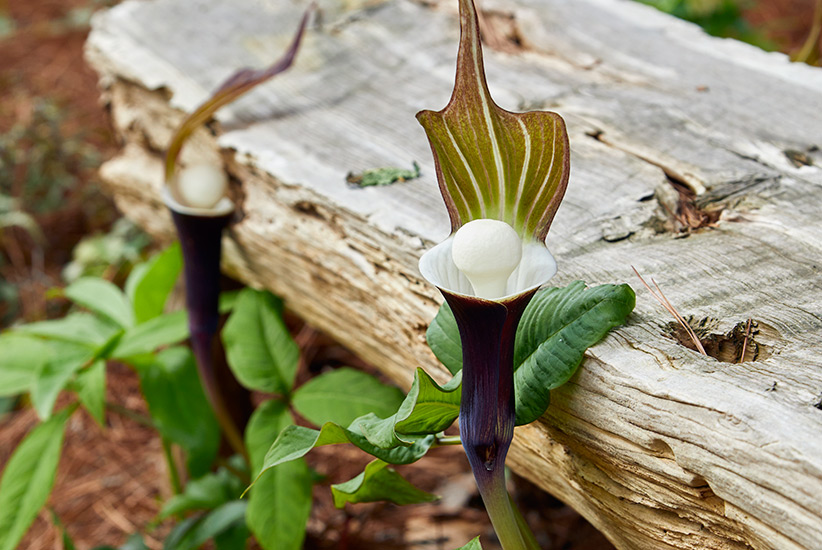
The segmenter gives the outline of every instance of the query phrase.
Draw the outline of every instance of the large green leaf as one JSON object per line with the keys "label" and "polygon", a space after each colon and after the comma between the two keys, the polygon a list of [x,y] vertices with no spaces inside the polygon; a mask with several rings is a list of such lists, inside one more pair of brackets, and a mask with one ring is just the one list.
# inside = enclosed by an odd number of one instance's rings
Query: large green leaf
{"label": "large green leaf", "polygon": [[550,403],[550,390],[564,384],[574,373],[582,361],[585,351],[600,340],[613,328],[622,324],[635,306],[635,294],[629,285],[602,285],[588,290],[581,280],[562,288],[550,288],[536,295],[526,310],[519,326],[515,351],[515,369],[516,415],[517,425],[527,424],[535,420],[544,413]]}
{"label": "large green leaf", "polygon": [[438,433],[449,427],[459,415],[461,372],[458,372],[446,385],[440,386],[423,370],[418,368],[411,388],[402,405],[394,417],[394,432],[403,439],[402,435],[413,434],[419,435]]}
{"label": "large green leaf", "polygon": [[75,382],[74,387],[82,404],[97,422],[102,427],[105,422],[105,401],[106,379],[106,360],[98,359],[87,368],[81,371],[77,376]]}
{"label": "large green leaf", "polygon": [[387,501],[400,505],[431,502],[440,498],[415,487],[384,462],[380,460],[375,460],[368,464],[363,472],[354,478],[344,483],[332,485],[332,494],[336,508],[343,508],[347,502],[353,504],[366,502]]}
{"label": "large green leaf", "polygon": [[43,350],[49,357],[38,374],[32,385],[31,392],[32,403],[39,417],[43,420],[50,418],[59,393],[63,390],[78,370],[94,359],[95,355],[94,351],[83,346],[66,342],[54,342],[43,343]]}
{"label": "large green leaf", "polygon": [[472,0],[460,0],[461,34],[455,86],[449,104],[440,112],[422,111],[416,116],[427,134],[434,156],[440,188],[449,211],[453,231],[473,219],[488,218],[505,221],[525,237],[543,240],[565,191],[569,174],[569,144],[564,122],[557,113],[543,112],[512,113],[497,106],[491,98],[485,78],[477,15]]}
{"label": "large green leaf", "polygon": [[38,373],[49,357],[43,353],[43,342],[38,339],[12,332],[6,332],[0,335],[0,396],[12,396],[29,391]]}
{"label": "large green leaf", "polygon": [[176,283],[183,265],[181,250],[179,243],[175,243],[154,257],[150,261],[135,268],[126,283],[126,292],[132,303],[135,320],[139,324],[154,318],[162,314],[167,300]]}
{"label": "large green leaf", "polygon": [[[613,328],[623,323],[635,304],[635,295],[628,285],[603,285],[589,289],[580,280],[562,288],[547,288],[537,293],[524,312],[517,331],[514,357],[517,425],[530,423],[543,414],[550,403],[550,390],[564,384],[574,373],[584,357],[584,351],[599,341]],[[458,371],[462,369],[461,344],[457,352],[452,343],[459,343],[459,331],[454,317],[447,304],[443,304],[429,332],[429,343],[440,361],[449,361],[446,365],[449,370]]]}
{"label": "large green leaf", "polygon": [[81,344],[93,348],[97,348],[112,340],[123,329],[110,322],[90,313],[72,313],[63,318],[37,322],[15,327],[14,332],[51,340],[56,340]]}
{"label": "large green leaf", "polygon": [[245,521],[234,524],[214,537],[215,550],[247,550],[247,543],[250,533]]}
{"label": "large green leaf", "polygon": [[282,318],[282,303],[278,298],[267,292],[246,288],[239,295],[232,313],[222,333],[229,365],[238,380],[249,389],[271,393],[286,394],[290,392],[293,385],[299,358],[299,350],[289,333]]}
{"label": "large green leaf", "polygon": [[0,484],[0,550],[14,550],[44,504],[52,488],[61,451],[65,426],[71,411],[66,409],[32,430],[15,450],[5,467]]}
{"label": "large green leaf", "polygon": [[218,450],[220,439],[220,430],[213,412],[201,386],[194,357],[188,348],[174,347],[165,350],[157,355],[155,362],[142,365],[139,371],[142,390],[148,404],[151,416],[160,432],[163,436],[180,445],[187,452],[187,465],[192,477],[198,477],[208,472]]}
{"label": "large green leaf", "polygon": [[126,295],[114,284],[106,280],[94,277],[83,277],[74,282],[65,289],[66,296],[76,303],[92,311],[100,314],[115,322],[125,329],[134,325],[134,316],[131,305]]}
{"label": "large green leaf", "polygon": [[[417,369],[412,386],[396,413],[388,418],[382,419],[371,413],[357,419],[347,428],[357,434],[362,434],[368,443],[381,449],[401,448],[416,443],[420,436],[439,433],[449,427],[459,415],[461,372],[441,388],[423,369]],[[378,454],[370,453],[380,458]],[[396,463],[391,460],[386,461]]]}
{"label": "large green leaf", "polygon": [[392,464],[406,464],[414,462],[423,456],[435,441],[435,436],[431,435],[407,438],[413,440],[409,443],[399,444],[388,448],[378,446],[370,442],[362,433],[363,425],[367,426],[368,422],[351,424],[354,429],[347,429],[333,423],[326,423],[319,431],[298,426],[289,426],[277,437],[266,455],[263,470],[303,457],[313,448],[332,444],[351,443],[369,454]]}
{"label": "large green leaf", "polygon": [[321,425],[327,422],[333,422],[343,426],[349,425],[353,420],[370,412],[382,417],[390,416],[403,401],[404,395],[398,388],[386,385],[367,373],[351,368],[343,367],[323,374],[312,379],[301,387],[294,393],[292,403],[300,414],[314,424]]}
{"label": "large green leaf", "polygon": [[459,333],[454,315],[447,303],[444,303],[431,323],[426,333],[427,342],[435,355],[453,375],[462,370],[462,347]]}
{"label": "large green leaf", "polygon": [[182,310],[171,313],[160,315],[127,330],[122,336],[110,355],[113,358],[127,360],[134,357],[153,352],[160,347],[178,343],[188,338],[189,334],[187,311]]}
{"label": "large green leaf", "polygon": [[[264,550],[298,550],[302,548],[306,524],[310,513],[312,498],[311,491],[313,483],[311,472],[303,459],[285,463],[261,473],[250,491],[246,523]],[[256,409],[248,425],[246,433],[246,443],[251,460],[252,472],[255,476],[263,470],[266,453],[270,442],[286,429],[295,427],[287,406],[278,400],[269,400]]]}

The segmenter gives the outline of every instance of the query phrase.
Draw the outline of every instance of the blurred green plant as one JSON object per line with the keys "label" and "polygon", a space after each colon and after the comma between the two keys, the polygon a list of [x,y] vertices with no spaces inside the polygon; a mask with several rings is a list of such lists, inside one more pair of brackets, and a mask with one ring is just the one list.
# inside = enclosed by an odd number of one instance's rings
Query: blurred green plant
{"label": "blurred green plant", "polygon": [[81,184],[81,175],[97,168],[100,158],[98,150],[79,135],[65,135],[63,127],[65,113],[54,101],[47,99],[36,99],[28,123],[18,123],[5,134],[0,135],[0,194],[12,197],[24,204],[29,212],[35,215],[56,210],[64,206],[67,192]]}
{"label": "blurred green plant", "polygon": [[[113,360],[130,365],[140,374],[145,396],[161,436],[185,449],[191,475],[202,475],[207,472],[217,452],[219,432],[199,384],[193,358],[187,348],[171,347],[188,337],[186,312],[163,313],[164,305],[179,272],[167,267],[180,264],[178,247],[173,247],[146,264],[143,268],[132,272],[125,293],[107,280],[91,277],[80,278],[66,288],[63,293],[76,307],[64,318],[21,325],[0,333],[0,397],[9,398],[25,393],[42,422],[28,434],[13,453],[0,478],[0,550],[14,550],[39,512],[52,488],[68,418],[83,406],[100,425],[105,425],[106,401],[106,362]],[[73,393],[77,399],[54,413],[58,397],[63,390]],[[157,303],[149,316],[137,317],[138,304]],[[160,272],[171,284],[140,284]],[[158,287],[166,291],[161,301],[154,296]],[[196,426],[197,442],[191,439],[192,426]]]}
{"label": "blurred green plant", "polygon": [[120,218],[114,223],[109,231],[85,237],[74,247],[72,254],[72,260],[63,268],[62,277],[68,284],[84,276],[95,276],[100,277],[107,275],[117,280],[117,273],[127,273],[134,264],[140,261],[143,250],[151,244],[151,238],[137,226],[126,218]]}
{"label": "blurred green plant", "polygon": [[682,19],[698,24],[709,34],[720,37],[734,38],[756,46],[768,51],[773,51],[778,49],[775,43],[771,41],[759,30],[751,26],[743,17],[743,9],[748,3],[744,0],[636,0]]}
{"label": "blurred green plant", "polygon": [[[42,421],[31,431],[13,453],[0,478],[0,550],[15,549],[51,493],[68,419],[82,407],[101,425],[105,425],[107,409],[139,416],[105,399],[106,365],[111,361],[127,364],[137,372],[150,417],[139,420],[158,430],[167,451],[170,484],[176,494],[165,503],[154,525],[170,517],[178,521],[164,542],[164,550],[190,550],[212,539],[218,550],[243,550],[251,534],[264,550],[300,550],[304,540],[314,484],[320,479],[301,459],[260,474],[270,443],[286,428],[296,428],[293,411],[317,426],[330,422],[346,424],[365,414],[389,416],[403,400],[403,393],[358,370],[345,367],[329,371],[295,387],[301,354],[284,321],[282,301],[268,292],[247,289],[221,295],[220,310],[230,314],[222,334],[230,370],[245,387],[266,396],[254,412],[244,433],[250,462],[237,455],[226,460],[218,457],[220,430],[200,382],[194,357],[189,348],[177,345],[189,336],[186,311],[165,312],[166,304],[182,269],[180,246],[176,244],[131,270],[123,290],[103,278],[85,276],[76,279],[61,293],[75,305],[64,318],[16,326],[0,334],[0,416],[19,402],[30,402]],[[385,491],[399,495],[402,503],[429,500],[435,497],[412,487],[384,463],[372,465],[365,475],[335,489],[337,506],[384,497]],[[185,473],[173,458],[168,446],[177,445],[185,452]],[[137,532],[120,549],[145,548],[141,535]],[[71,393],[75,398],[55,412],[59,394]],[[240,498],[250,479],[260,477],[246,499]],[[54,516],[67,548],[72,544],[69,535]]]}

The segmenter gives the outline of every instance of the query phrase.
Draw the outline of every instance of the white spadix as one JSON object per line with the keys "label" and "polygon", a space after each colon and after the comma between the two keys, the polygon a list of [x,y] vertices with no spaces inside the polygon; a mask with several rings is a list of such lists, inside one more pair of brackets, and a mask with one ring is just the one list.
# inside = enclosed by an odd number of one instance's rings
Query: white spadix
{"label": "white spadix", "polygon": [[227,176],[221,168],[210,164],[195,164],[186,167],[180,171],[177,177],[177,189],[180,200],[187,206],[194,208],[211,209],[226,195],[228,184]]}
{"label": "white spadix", "polygon": [[522,242],[514,229],[505,222],[491,219],[477,219],[464,224],[454,235],[452,247],[452,258],[455,265],[469,280],[477,297],[493,300],[506,295],[507,280],[519,264],[522,257]]}

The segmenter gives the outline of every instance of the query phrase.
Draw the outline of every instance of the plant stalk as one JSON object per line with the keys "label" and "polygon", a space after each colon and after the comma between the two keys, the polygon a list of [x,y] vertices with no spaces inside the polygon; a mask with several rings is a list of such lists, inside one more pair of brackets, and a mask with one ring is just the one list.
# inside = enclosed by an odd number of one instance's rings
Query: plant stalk
{"label": "plant stalk", "polygon": [[504,550],[541,550],[533,534],[514,505],[506,489],[504,468],[499,468],[485,475],[481,472],[474,472],[479,490],[495,531]]}
{"label": "plant stalk", "polygon": [[182,487],[179,475],[171,448],[171,442],[166,438],[162,436],[161,441],[163,452],[168,468],[171,487],[174,495],[178,495],[182,493]]}
{"label": "plant stalk", "polygon": [[203,388],[228,443],[234,451],[242,455],[248,462],[248,456],[241,431],[242,419],[238,418],[246,413],[238,408],[251,403],[241,403],[239,396],[235,400],[238,417],[233,416],[224,398],[225,392],[232,392],[238,396],[242,393],[236,380],[226,376],[220,377],[220,371],[226,371],[225,354],[217,337],[219,330],[219,308],[221,245],[223,230],[230,220],[230,215],[210,217],[186,214],[170,209],[177,228],[183,254],[186,286],[186,303],[189,315],[189,324],[191,344]]}

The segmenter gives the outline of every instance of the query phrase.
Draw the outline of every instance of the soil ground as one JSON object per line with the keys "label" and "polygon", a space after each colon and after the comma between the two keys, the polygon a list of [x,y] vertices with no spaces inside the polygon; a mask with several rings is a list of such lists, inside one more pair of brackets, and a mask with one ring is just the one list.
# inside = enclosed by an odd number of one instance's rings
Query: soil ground
{"label": "soil ground", "polygon": [[[80,238],[107,228],[120,216],[98,189],[95,173],[96,160],[110,157],[118,147],[98,98],[96,74],[81,59],[89,11],[113,3],[100,0],[0,0],[0,136],[10,136],[15,129],[28,129],[17,142],[0,144],[1,162],[10,155],[33,151],[38,137],[38,113],[46,102],[60,114],[52,120],[60,146],[49,152],[57,159],[29,158],[17,163],[0,184],[0,192],[22,198],[34,171],[64,159],[57,174],[70,182],[54,206],[44,209],[24,204],[43,230],[45,241],[40,243],[24,230],[0,227],[0,281],[16,289],[18,300],[0,299],[0,317],[31,321],[57,315],[65,304],[45,299],[47,289],[61,284],[60,272]],[[51,512],[59,518],[79,550],[105,544],[121,545],[129,534],[141,530],[150,549],[160,550],[169,524],[145,531],[170,491],[161,443],[155,432],[138,421],[146,412],[135,374],[122,365],[110,365],[107,399],[121,410],[108,413],[104,428],[84,414],[75,415],[69,425],[55,490],[20,548],[24,550],[63,549],[61,530]],[[467,463],[459,447],[439,449],[421,463],[401,470],[413,483],[446,497],[437,504],[400,507],[384,504],[360,505],[341,511],[334,509],[327,485],[350,478],[359,473],[367,460],[358,450],[322,448],[310,455],[311,465],[328,480],[315,490],[315,504],[309,525],[306,549],[371,550],[411,549],[435,550],[456,548],[478,533],[492,537],[490,526],[473,486]],[[574,511],[521,479],[513,478],[512,487],[545,549],[606,550],[613,547]],[[815,0],[763,0],[749,3],[743,16],[785,52],[797,51],[808,33]],[[23,407],[0,417],[0,469],[37,419],[30,408]]]}

